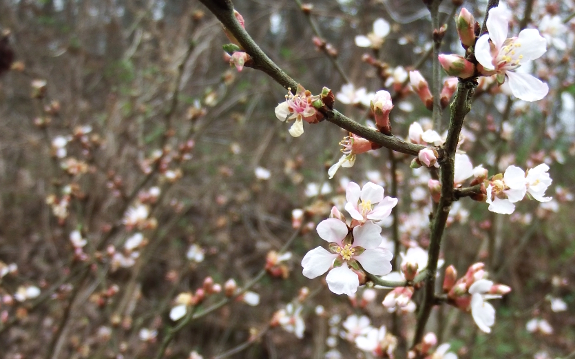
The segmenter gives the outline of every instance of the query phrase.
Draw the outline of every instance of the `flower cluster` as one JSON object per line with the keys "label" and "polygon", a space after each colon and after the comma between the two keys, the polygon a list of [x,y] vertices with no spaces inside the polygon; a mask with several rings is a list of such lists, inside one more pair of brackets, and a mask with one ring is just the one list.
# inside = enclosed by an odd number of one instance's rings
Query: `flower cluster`
{"label": "flower cluster", "polygon": [[552,197],[544,197],[546,191],[552,182],[552,180],[548,174],[549,166],[543,163],[527,171],[527,175],[521,168],[512,165],[508,167],[503,175],[499,174],[492,177],[487,186],[487,197],[486,201],[489,205],[488,210],[496,213],[505,214],[510,214],[514,212],[515,208],[514,203],[523,199],[527,193],[533,198],[540,202],[547,202],[551,201]]}
{"label": "flower cluster", "polygon": [[346,194],[347,201],[345,208],[353,219],[349,225],[345,222],[345,218],[335,206],[332,210],[333,216],[319,223],[316,229],[319,236],[329,243],[329,251],[321,247],[317,247],[306,254],[302,261],[303,275],[311,279],[318,277],[329,270],[326,280],[329,288],[333,293],[352,295],[356,292],[360,284],[360,278],[364,281],[367,272],[376,275],[385,275],[391,271],[391,265],[392,253],[387,249],[379,247],[384,239],[380,236],[381,227],[374,223],[381,220],[390,215],[392,209],[397,203],[397,199],[389,197],[384,197],[384,188],[369,181],[362,189],[355,182],[350,182],[347,187]]}
{"label": "flower cluster", "polygon": [[487,333],[491,333],[491,328],[495,322],[495,308],[486,300],[500,298],[511,291],[511,288],[505,285],[495,284],[491,281],[486,279],[487,273],[484,269],[484,263],[476,263],[470,266],[464,277],[457,280],[457,272],[453,266],[446,267],[443,289],[447,295],[449,302],[460,309],[466,311],[470,311],[475,322],[480,329]]}

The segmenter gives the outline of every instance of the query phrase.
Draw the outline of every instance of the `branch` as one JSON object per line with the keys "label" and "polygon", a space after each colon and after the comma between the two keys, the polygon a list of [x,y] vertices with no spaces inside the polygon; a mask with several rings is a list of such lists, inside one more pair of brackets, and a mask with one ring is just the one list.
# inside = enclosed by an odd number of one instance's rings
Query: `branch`
{"label": "branch", "polygon": [[418,273],[415,278],[411,281],[404,280],[400,281],[385,280],[379,277],[369,273],[367,273],[367,277],[369,281],[373,282],[374,284],[386,287],[390,287],[394,288],[399,287],[413,286],[423,281],[427,278],[428,274],[428,270],[424,268],[424,270]]}
{"label": "branch", "polygon": [[454,189],[454,200],[457,200],[464,197],[469,197],[477,195],[482,194],[482,186],[483,185],[479,184],[474,186],[468,187],[458,188]]}
{"label": "branch", "polygon": [[[236,19],[233,12],[234,10],[231,0],[200,0],[236,38],[244,50],[250,55],[253,60],[252,68],[260,70],[267,74],[286,89],[290,89],[295,90],[299,83],[289,76],[265,54]],[[336,110],[325,111],[327,121],[331,122],[359,136],[366,138],[372,142],[387,148],[403,153],[415,156],[424,146],[409,143],[397,137],[391,136],[387,136],[368,127],[364,126],[345,116]]]}

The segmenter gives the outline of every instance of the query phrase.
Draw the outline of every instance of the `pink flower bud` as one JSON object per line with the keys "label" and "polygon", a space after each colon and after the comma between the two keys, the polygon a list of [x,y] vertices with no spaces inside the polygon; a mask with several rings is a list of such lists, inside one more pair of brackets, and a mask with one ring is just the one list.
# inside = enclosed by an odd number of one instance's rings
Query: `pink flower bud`
{"label": "pink flower bud", "polygon": [[458,77],[464,79],[468,78],[473,76],[475,72],[475,68],[474,64],[467,60],[463,57],[459,55],[449,54],[440,54],[438,57],[440,63],[448,75]]}
{"label": "pink flower bud", "polygon": [[300,228],[302,224],[304,215],[304,211],[303,210],[298,208],[299,209],[296,209],[292,210],[292,227],[295,229]]}
{"label": "pink flower bud", "polygon": [[484,166],[480,165],[473,169],[473,174],[474,178],[478,180],[478,182],[480,182],[486,179],[488,175],[488,170],[482,167]]}
{"label": "pink flower bud", "polygon": [[422,126],[417,122],[415,122],[410,125],[408,135],[410,142],[417,144],[422,144],[426,143],[422,140],[422,136],[424,132]]}
{"label": "pink flower bud", "polygon": [[461,42],[464,48],[467,48],[475,44],[475,20],[472,14],[466,9],[462,8],[459,15],[456,19],[456,28]]}
{"label": "pink flower bud", "polygon": [[444,292],[448,292],[452,289],[455,284],[457,280],[457,272],[454,266],[452,265],[451,265],[446,268],[445,273],[443,285],[443,290]]}
{"label": "pink flower bud", "polygon": [[433,201],[437,203],[437,201],[438,203],[441,196],[441,188],[442,188],[440,180],[430,179],[429,178],[428,185]]}
{"label": "pink flower bud", "polygon": [[462,296],[467,294],[467,284],[464,282],[459,282],[454,286],[453,286],[448,294],[448,297],[453,298],[461,297]]}
{"label": "pink flower bud", "polygon": [[330,218],[335,218],[345,222],[345,218],[343,214],[340,212],[336,206],[333,206],[330,213]]}
{"label": "pink flower bud", "polygon": [[212,277],[209,276],[205,278],[203,284],[203,289],[206,291],[204,292],[210,293],[212,292],[213,284],[214,286],[214,281]]}
{"label": "pink flower bud", "polygon": [[431,348],[437,344],[437,339],[436,335],[432,332],[428,332],[424,337],[421,344],[421,353],[423,354],[427,354]]}
{"label": "pink flower bud", "polygon": [[468,287],[475,282],[475,274],[481,270],[483,275],[484,271],[484,267],[485,267],[484,263],[480,262],[478,262],[469,267],[467,272],[466,273],[465,277],[465,281]]}
{"label": "pink flower bud", "polygon": [[433,166],[439,168],[439,164],[437,162],[437,155],[435,151],[433,149],[429,148],[425,148],[425,149],[420,150],[418,154],[418,160],[427,167],[431,167]]}
{"label": "pink flower bud", "polygon": [[235,281],[236,280],[230,279],[224,283],[224,292],[227,297],[230,297],[234,295],[237,288],[237,285]]}
{"label": "pink flower bud", "polygon": [[415,277],[417,273],[418,269],[418,263],[409,261],[408,261],[404,263],[403,263],[401,267],[403,273],[407,281],[412,281]]}
{"label": "pink flower bud", "polygon": [[440,100],[442,108],[446,108],[449,103],[449,101],[457,89],[458,81],[459,80],[455,77],[449,77],[444,81],[442,90],[440,94]]}
{"label": "pink flower bud", "polygon": [[238,72],[241,72],[246,62],[251,59],[249,55],[247,53],[240,51],[238,51],[233,53],[230,60],[230,64],[233,64],[236,68]]}
{"label": "pink flower bud", "polygon": [[427,82],[420,73],[419,71],[409,71],[410,80],[410,84],[414,92],[418,93],[417,94],[428,109],[431,110],[433,109],[433,97],[430,91],[429,86]]}
{"label": "pink flower bud", "polygon": [[377,91],[372,100],[370,105],[371,109],[374,114],[377,128],[383,133],[387,135],[391,135],[391,126],[389,120],[389,114],[393,107],[391,96],[386,90],[381,90]]}

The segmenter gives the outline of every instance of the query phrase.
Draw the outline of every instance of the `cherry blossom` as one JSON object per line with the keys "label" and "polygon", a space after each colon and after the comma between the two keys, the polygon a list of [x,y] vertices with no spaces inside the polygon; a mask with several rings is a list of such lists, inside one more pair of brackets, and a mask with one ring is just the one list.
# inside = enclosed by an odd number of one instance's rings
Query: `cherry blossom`
{"label": "cherry blossom", "polygon": [[348,340],[353,342],[358,336],[362,335],[366,335],[372,328],[370,324],[370,319],[366,316],[349,315],[346,319],[342,324],[346,331],[341,333],[341,336]]}
{"label": "cherry blossom", "polygon": [[535,199],[540,202],[547,202],[551,201],[552,197],[543,197],[545,192],[552,182],[552,180],[548,174],[549,166],[543,163],[533,168],[528,170],[526,177],[527,185],[527,192]]}
{"label": "cherry blossom", "polygon": [[351,167],[355,164],[356,155],[359,154],[364,153],[372,149],[371,142],[350,132],[340,143],[342,147],[341,151],[343,154],[339,161],[337,162],[329,168],[328,173],[329,179],[332,179],[335,174],[340,167]]}
{"label": "cherry blossom", "polygon": [[349,237],[349,230],[346,224],[339,219],[329,218],[319,223],[316,229],[320,237],[330,243],[330,251],[320,247],[313,249],[306,254],[302,261],[303,275],[310,279],[316,278],[329,270],[326,280],[330,290],[336,294],[354,295],[360,285],[358,276],[350,267],[356,270],[360,269],[357,263],[361,264],[364,270],[375,275],[384,275],[391,271],[391,260],[393,256],[390,251],[378,247],[382,240],[380,233],[381,227],[370,222],[353,228],[353,235]]}
{"label": "cherry blossom", "polygon": [[344,104],[351,104],[349,105],[361,104],[365,106],[369,106],[369,97],[365,88],[363,87],[356,89],[353,84],[349,83],[342,86],[341,90],[335,95],[338,101]]}
{"label": "cherry blossom", "polygon": [[397,205],[398,201],[397,199],[388,196],[384,197],[384,188],[371,182],[366,183],[361,190],[358,183],[350,182],[346,189],[346,198],[347,202],[345,208],[352,218],[362,223],[368,220],[374,221],[378,221],[382,220],[390,215],[392,209]]}
{"label": "cherry blossom", "polygon": [[378,356],[383,356],[384,354],[388,357],[393,358],[393,353],[397,346],[397,339],[392,334],[388,333],[385,326],[381,326],[380,328],[372,328],[365,336],[358,336],[355,340],[356,346],[361,350],[372,353]]}
{"label": "cherry blossom", "polygon": [[304,131],[303,126],[303,121],[310,123],[316,122],[316,118],[317,110],[311,105],[315,98],[311,94],[311,93],[299,85],[296,95],[293,95],[289,90],[284,102],[278,104],[275,109],[276,116],[281,122],[294,121],[293,125],[290,127],[289,132],[291,136],[298,137],[302,135]]}
{"label": "cherry blossom", "polygon": [[383,44],[385,37],[389,34],[390,30],[390,26],[388,22],[382,18],[378,18],[373,25],[373,32],[368,34],[367,36],[359,35],[355,37],[355,44],[359,47],[370,47],[375,49],[379,49]]}
{"label": "cherry blossom", "polygon": [[488,294],[493,286],[493,282],[485,279],[481,279],[474,282],[469,288],[469,293],[472,296],[470,306],[472,316],[479,329],[487,333],[491,333],[491,328],[495,322],[495,308],[485,300],[497,298],[501,298],[501,295]]}
{"label": "cherry blossom", "polygon": [[548,43],[554,47],[558,50],[562,51],[566,49],[567,45],[564,40],[568,30],[568,27],[564,23],[560,16],[556,15],[552,16],[547,14],[540,20],[539,27],[543,36],[544,36]]}
{"label": "cherry blossom", "polygon": [[522,100],[531,102],[540,100],[547,95],[549,90],[548,85],[529,74],[515,71],[521,66],[527,62],[541,57],[546,51],[546,39],[542,37],[537,29],[523,29],[517,37],[507,38],[508,30],[508,23],[512,13],[504,5],[500,5],[489,10],[489,14],[486,25],[489,33],[481,36],[477,41],[475,47],[475,57],[482,66],[482,74],[486,76],[496,74],[498,82],[503,83],[507,77],[509,87],[513,95]]}
{"label": "cherry blossom", "polygon": [[472,176],[473,176],[474,170],[473,166],[469,158],[466,154],[462,154],[456,153],[455,155],[454,170],[454,183],[455,187],[461,186],[464,181]]}
{"label": "cherry blossom", "polygon": [[487,199],[486,201],[489,205],[488,210],[500,214],[512,214],[515,208],[514,203],[522,200],[526,193],[526,184],[525,173],[521,168],[512,165],[507,168],[502,179],[499,178],[491,181],[487,188]]}
{"label": "cherry blossom", "polygon": [[458,359],[457,355],[453,353],[448,351],[450,348],[450,344],[446,343],[439,345],[431,357],[431,359]]}
{"label": "cherry blossom", "polygon": [[290,303],[284,308],[275,313],[272,321],[282,326],[282,328],[288,332],[295,334],[297,338],[302,338],[305,330],[305,323],[301,315],[303,308],[304,307],[300,305],[295,305]]}

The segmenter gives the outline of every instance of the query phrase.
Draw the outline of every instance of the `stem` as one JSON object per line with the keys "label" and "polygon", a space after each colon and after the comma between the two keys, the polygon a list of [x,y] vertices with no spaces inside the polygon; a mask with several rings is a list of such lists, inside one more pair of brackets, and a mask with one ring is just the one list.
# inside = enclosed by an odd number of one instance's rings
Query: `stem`
{"label": "stem", "polygon": [[430,5],[430,11],[432,23],[433,42],[432,46],[433,50],[432,63],[432,79],[431,83],[433,99],[433,108],[432,115],[433,127],[439,132],[441,133],[442,125],[440,95],[441,79],[441,68],[438,57],[441,43],[441,36],[437,36],[434,34],[440,30],[439,21],[439,6],[441,1],[435,0]]}
{"label": "stem", "polygon": [[456,95],[451,105],[451,115],[449,128],[447,137],[444,147],[444,158],[440,161],[442,187],[440,200],[438,204],[432,220],[430,245],[428,250],[427,279],[424,289],[424,296],[419,310],[416,329],[412,347],[415,347],[422,340],[426,324],[429,318],[432,308],[436,303],[435,292],[435,274],[437,270],[437,264],[439,257],[442,236],[446,223],[451,205],[454,199],[454,160],[460,133],[462,128],[465,115],[470,111],[470,104],[477,83],[473,80],[461,80],[460,78]]}

